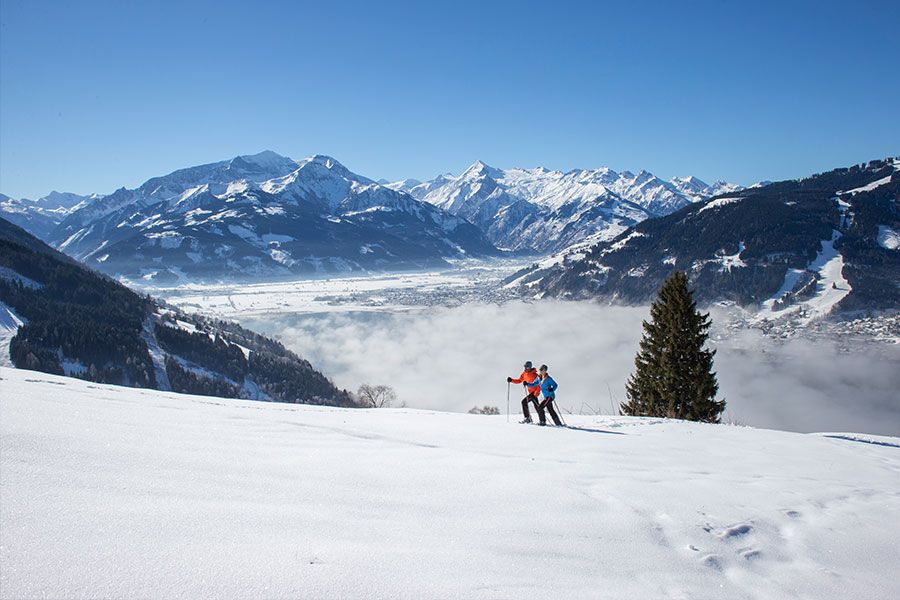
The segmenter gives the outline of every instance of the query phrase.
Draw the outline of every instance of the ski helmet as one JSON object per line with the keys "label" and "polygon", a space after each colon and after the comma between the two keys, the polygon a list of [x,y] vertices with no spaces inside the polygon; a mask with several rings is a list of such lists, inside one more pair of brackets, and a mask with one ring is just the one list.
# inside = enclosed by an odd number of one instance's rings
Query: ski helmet
{"label": "ski helmet", "polygon": [[548,371],[548,367],[546,364],[542,364],[539,369],[539,371],[543,372],[547,372]]}
{"label": "ski helmet", "polygon": [[524,368],[527,369],[532,369],[533,367],[533,365],[531,361],[526,361],[524,364]]}

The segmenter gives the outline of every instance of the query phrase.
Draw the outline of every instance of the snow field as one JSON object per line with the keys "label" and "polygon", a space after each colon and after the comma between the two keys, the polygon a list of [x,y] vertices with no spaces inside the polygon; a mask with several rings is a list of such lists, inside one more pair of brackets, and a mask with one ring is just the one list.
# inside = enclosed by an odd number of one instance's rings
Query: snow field
{"label": "snow field", "polygon": [[355,410],[226,400],[98,385],[38,373],[0,368],[0,587],[3,597],[91,597],[542,598],[895,598],[900,596],[898,530],[900,511],[900,439],[844,434],[811,435],[650,419],[566,416],[575,429],[526,427],[495,417],[399,409]]}

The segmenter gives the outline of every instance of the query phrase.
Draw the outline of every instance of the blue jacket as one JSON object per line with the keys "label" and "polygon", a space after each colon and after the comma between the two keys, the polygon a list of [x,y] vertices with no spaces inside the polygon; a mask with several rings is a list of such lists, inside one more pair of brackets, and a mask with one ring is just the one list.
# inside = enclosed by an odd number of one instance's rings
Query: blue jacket
{"label": "blue jacket", "polygon": [[542,379],[540,377],[537,381],[540,385],[542,395],[546,398],[555,398],[555,392],[557,388],[558,390],[558,385],[553,378],[548,375]]}

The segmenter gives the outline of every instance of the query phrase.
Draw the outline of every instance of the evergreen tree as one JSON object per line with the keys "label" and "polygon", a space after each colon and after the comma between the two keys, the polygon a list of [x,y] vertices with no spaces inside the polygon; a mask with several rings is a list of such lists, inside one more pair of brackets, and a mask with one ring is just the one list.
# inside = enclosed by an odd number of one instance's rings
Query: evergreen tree
{"label": "evergreen tree", "polygon": [[635,371],[628,380],[626,387],[627,401],[620,406],[626,415],[664,417],[717,423],[726,403],[715,399],[718,389],[716,376],[712,369],[715,351],[704,349],[711,323],[709,315],[698,312],[685,272],[676,271],[665,281],[651,307],[651,320],[643,323],[644,334],[635,361]]}

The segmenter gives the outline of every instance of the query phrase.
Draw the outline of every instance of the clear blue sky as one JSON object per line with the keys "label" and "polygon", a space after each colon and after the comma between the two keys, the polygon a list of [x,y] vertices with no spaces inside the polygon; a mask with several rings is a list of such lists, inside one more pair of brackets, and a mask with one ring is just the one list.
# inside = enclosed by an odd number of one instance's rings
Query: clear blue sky
{"label": "clear blue sky", "polygon": [[2,0],[0,7],[0,191],[15,197],[36,197],[52,190],[105,193],[186,166],[269,149],[297,158],[316,153],[331,154],[353,170],[373,178],[429,178],[446,170],[458,172],[476,159],[501,167],[515,166],[644,168],[664,177],[689,174],[744,183],[797,176],[900,152],[900,34],[900,2],[527,2],[246,2],[57,2]]}

